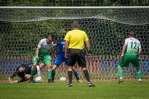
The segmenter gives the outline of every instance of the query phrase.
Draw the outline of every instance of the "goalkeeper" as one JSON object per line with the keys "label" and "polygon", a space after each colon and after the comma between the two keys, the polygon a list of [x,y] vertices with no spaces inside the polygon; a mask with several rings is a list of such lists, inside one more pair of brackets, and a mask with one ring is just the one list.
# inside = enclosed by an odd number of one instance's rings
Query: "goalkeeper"
{"label": "goalkeeper", "polygon": [[[58,43],[52,45],[55,47],[55,46],[60,48],[59,49],[59,50],[56,58],[54,62],[54,64],[52,68],[52,82],[54,82],[55,72],[56,68],[58,68],[61,63],[64,62],[65,62],[66,66],[68,62],[68,58],[65,58],[65,54],[64,49],[65,42],[56,42]],[[80,78],[77,71],[76,72],[75,67],[73,67],[73,72],[75,76],[77,81],[80,82],[81,82]]]}
{"label": "goalkeeper", "polygon": [[[13,74],[8,78],[10,83],[18,83],[26,81],[30,79],[31,70],[32,64],[23,64],[19,66],[18,66]],[[39,65],[39,68],[43,68],[45,66],[43,62],[42,61]],[[19,80],[13,80],[14,76],[15,78],[17,76],[21,79]],[[37,73],[37,68],[36,71],[34,75]],[[39,70],[38,73],[39,75]]]}

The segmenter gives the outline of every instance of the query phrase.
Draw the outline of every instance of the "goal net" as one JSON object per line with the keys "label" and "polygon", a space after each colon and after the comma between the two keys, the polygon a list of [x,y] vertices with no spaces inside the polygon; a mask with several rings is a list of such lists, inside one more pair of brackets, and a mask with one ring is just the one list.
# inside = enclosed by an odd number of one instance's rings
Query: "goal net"
{"label": "goal net", "polygon": [[[127,36],[127,33],[134,30],[137,34],[136,38],[138,38],[141,42],[142,47],[143,51],[140,60],[140,64],[142,71],[144,79],[149,77],[149,39],[148,41],[149,35],[149,7],[123,7],[1,7],[0,10],[0,71],[0,79],[3,80],[7,79],[10,74],[12,74],[19,65],[25,63],[31,63],[32,61],[33,53],[35,50],[40,39],[44,38],[47,33],[53,33],[56,35],[53,43],[55,43],[63,39],[67,31],[71,30],[70,25],[73,21],[78,21],[80,25],[82,30],[86,31],[86,32],[89,37],[92,51],[92,55],[91,59],[86,58],[87,62],[87,67],[89,71],[92,80],[112,80],[118,78],[117,73],[117,69],[121,51],[124,40]],[[136,78],[136,69],[130,64],[129,68],[124,68],[123,72],[125,78],[132,79]],[[63,63],[56,71],[56,79],[58,80],[59,77],[63,76],[67,77],[66,65]],[[47,68],[42,69],[42,75],[46,80],[47,76]],[[80,68],[76,68],[82,80],[84,80],[84,76],[82,73]]]}

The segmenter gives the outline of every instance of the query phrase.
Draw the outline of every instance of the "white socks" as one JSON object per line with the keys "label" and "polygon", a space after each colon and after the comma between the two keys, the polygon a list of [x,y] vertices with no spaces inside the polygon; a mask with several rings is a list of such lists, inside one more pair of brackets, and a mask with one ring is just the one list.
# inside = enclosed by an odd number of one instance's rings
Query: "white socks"
{"label": "white socks", "polygon": [[41,76],[40,68],[37,64],[36,69],[37,67],[37,73],[38,77],[42,77]]}

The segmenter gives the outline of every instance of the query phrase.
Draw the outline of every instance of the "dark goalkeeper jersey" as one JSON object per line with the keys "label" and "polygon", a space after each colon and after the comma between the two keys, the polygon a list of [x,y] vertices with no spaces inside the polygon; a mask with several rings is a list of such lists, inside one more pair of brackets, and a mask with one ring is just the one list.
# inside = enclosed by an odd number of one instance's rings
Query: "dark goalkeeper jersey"
{"label": "dark goalkeeper jersey", "polygon": [[[16,76],[16,75],[20,77],[20,78],[24,78],[25,76],[25,74],[31,74],[31,64],[22,64],[21,66],[17,67],[16,71],[15,72],[11,77],[12,78]],[[24,68],[24,72],[19,72],[19,68],[22,67]]]}
{"label": "dark goalkeeper jersey", "polygon": [[[24,75],[25,77],[25,74],[31,74],[31,66],[28,64],[23,64],[16,69],[16,70],[18,77],[20,75]],[[24,72],[20,73],[19,70],[20,67],[23,67],[24,68]]]}

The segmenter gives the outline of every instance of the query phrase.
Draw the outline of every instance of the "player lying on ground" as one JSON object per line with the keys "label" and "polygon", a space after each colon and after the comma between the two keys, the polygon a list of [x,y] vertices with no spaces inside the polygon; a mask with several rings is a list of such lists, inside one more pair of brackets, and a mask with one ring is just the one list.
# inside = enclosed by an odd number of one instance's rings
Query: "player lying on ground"
{"label": "player lying on ground", "polygon": [[130,62],[131,63],[132,63],[133,66],[136,67],[138,75],[138,81],[141,82],[142,82],[141,77],[142,79],[142,76],[139,63],[139,58],[138,58],[141,53],[142,49],[141,51],[141,45],[139,40],[135,38],[133,37],[135,37],[135,33],[134,32],[130,32],[128,35],[129,38],[125,39],[125,43],[124,43],[121,56],[122,58],[119,63],[118,70],[118,74],[120,78],[119,79],[119,83],[123,82],[123,80],[122,67],[128,67]]}
{"label": "player lying on ground", "polygon": [[[68,58],[65,58],[65,54],[64,49],[65,42],[58,42],[55,44],[53,44],[53,47],[57,46],[58,47],[59,47],[58,53],[56,58],[54,62],[54,64],[52,68],[52,82],[54,82],[55,72],[55,71],[59,66],[61,63],[65,62],[65,63],[67,66]],[[73,72],[78,82],[81,82],[80,78],[77,71],[75,70],[76,68],[77,67],[73,67]]]}
{"label": "player lying on ground", "polygon": [[[24,64],[20,65],[20,66],[16,68],[15,72],[9,77],[9,82],[12,83],[18,83],[26,81],[30,79],[31,69],[32,68],[32,64]],[[39,67],[38,65],[36,71],[34,75],[35,75],[37,72],[39,77],[40,75],[40,69],[44,67],[45,66],[44,63],[40,62]],[[19,80],[13,80],[14,76],[15,78],[17,76],[21,79]]]}
{"label": "player lying on ground", "polygon": [[52,34],[48,34],[46,38],[40,40],[40,42],[39,42],[37,47],[36,50],[36,51],[33,58],[33,65],[31,71],[31,79],[29,80],[33,81],[34,73],[35,73],[37,64],[39,64],[40,61],[44,62],[44,63],[48,68],[47,75],[48,73],[48,83],[52,82],[51,81],[52,71],[52,64],[51,66],[52,58],[50,54],[52,54],[50,53],[54,54],[53,47],[53,40],[54,38]]}

